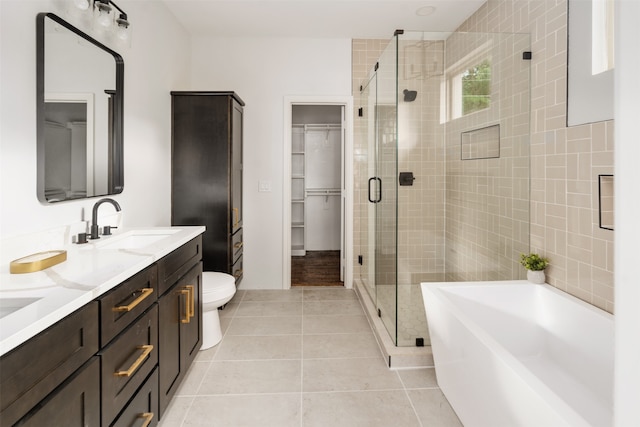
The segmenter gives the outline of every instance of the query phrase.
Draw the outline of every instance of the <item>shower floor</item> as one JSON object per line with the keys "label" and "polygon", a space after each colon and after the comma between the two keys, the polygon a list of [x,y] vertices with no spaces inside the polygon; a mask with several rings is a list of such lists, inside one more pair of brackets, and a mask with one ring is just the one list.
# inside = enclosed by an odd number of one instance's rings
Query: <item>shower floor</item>
{"label": "shower floor", "polygon": [[307,251],[305,256],[296,256],[292,257],[291,286],[344,286],[344,284],[340,279],[340,251]]}

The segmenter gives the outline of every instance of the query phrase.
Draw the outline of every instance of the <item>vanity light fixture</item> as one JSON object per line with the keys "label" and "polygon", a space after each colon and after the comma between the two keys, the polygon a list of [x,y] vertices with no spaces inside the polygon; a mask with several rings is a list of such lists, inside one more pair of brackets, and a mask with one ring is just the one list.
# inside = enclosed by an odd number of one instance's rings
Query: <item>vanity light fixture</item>
{"label": "vanity light fixture", "polygon": [[129,31],[130,24],[127,15],[113,0],[72,0],[75,8],[81,12],[91,11],[94,16],[94,24],[103,31],[111,31],[119,40],[127,42],[130,36]]}

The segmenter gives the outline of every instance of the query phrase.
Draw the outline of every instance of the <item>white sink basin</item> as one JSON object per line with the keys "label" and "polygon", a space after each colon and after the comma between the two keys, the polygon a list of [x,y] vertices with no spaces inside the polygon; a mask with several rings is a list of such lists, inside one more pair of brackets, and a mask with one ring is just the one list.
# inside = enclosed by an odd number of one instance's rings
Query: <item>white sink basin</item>
{"label": "white sink basin", "polygon": [[147,247],[173,235],[181,229],[168,229],[140,230],[132,230],[108,237],[103,237],[99,240],[93,243],[96,248],[105,249],[137,249]]}
{"label": "white sink basin", "polygon": [[27,306],[41,299],[42,298],[31,298],[27,297],[15,298],[4,298],[0,297],[0,318],[4,318],[6,316]]}

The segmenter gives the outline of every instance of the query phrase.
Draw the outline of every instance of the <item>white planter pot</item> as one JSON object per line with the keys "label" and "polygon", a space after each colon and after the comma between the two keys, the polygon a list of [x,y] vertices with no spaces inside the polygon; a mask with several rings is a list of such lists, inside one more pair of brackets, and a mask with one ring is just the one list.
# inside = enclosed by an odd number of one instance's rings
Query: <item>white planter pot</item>
{"label": "white planter pot", "polygon": [[527,280],[533,283],[540,284],[544,284],[545,282],[545,274],[544,270],[538,271],[527,270]]}

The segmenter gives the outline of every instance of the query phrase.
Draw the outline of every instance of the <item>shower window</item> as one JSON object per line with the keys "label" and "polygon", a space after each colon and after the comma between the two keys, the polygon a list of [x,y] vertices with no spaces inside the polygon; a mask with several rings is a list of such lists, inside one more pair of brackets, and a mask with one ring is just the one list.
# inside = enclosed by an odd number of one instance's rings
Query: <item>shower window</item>
{"label": "shower window", "polygon": [[449,68],[446,73],[447,78],[443,80],[441,90],[442,94],[441,99],[449,99],[448,117],[441,117],[441,124],[448,120],[459,118],[469,114],[489,108],[491,103],[491,89],[492,65],[488,45],[484,45]]}
{"label": "shower window", "polygon": [[486,59],[479,64],[470,68],[463,72],[461,77],[462,95],[462,115],[466,115],[489,107],[491,96],[491,66],[489,60]]}

